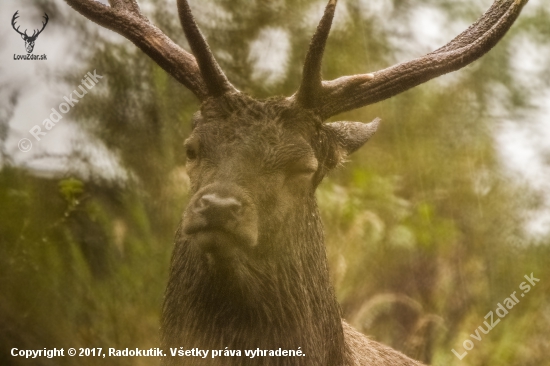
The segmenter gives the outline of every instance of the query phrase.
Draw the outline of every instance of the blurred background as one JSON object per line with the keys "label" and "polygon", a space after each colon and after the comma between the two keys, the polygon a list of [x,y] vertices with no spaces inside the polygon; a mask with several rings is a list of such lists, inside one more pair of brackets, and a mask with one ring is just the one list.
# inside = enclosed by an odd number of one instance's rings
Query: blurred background
{"label": "blurred background", "polygon": [[[338,116],[332,120],[370,121],[378,116],[384,121],[375,137],[319,187],[318,198],[326,229],[328,255],[333,282],[346,319],[364,333],[431,365],[550,365],[550,145],[550,0],[531,0],[510,32],[490,53],[464,70],[444,76],[387,101]],[[0,365],[149,365],[150,359],[45,358],[26,361],[9,355],[11,348],[30,349],[70,347],[158,347],[159,319],[174,233],[188,197],[183,142],[191,130],[190,117],[199,107],[196,99],[127,40],[84,19],[60,0],[5,0],[0,3]],[[190,0],[192,9],[217,58],[231,81],[241,90],[259,98],[291,94],[297,89],[307,45],[323,12],[325,0]],[[341,0],[322,67],[325,79],[373,71],[423,55],[445,44],[476,20],[490,5],[492,0]],[[532,274],[541,280],[490,333],[483,336],[461,362],[452,352],[464,353],[463,342],[483,323],[485,315],[518,289],[526,274]],[[105,77],[39,142],[29,135],[29,129],[45,120],[93,69]],[[175,0],[140,0],[142,11],[178,44],[188,48],[176,16]],[[14,61],[13,54],[25,54],[24,43],[9,23],[19,9],[21,29],[38,29],[45,11],[50,22],[36,41],[34,54],[47,54],[48,61]],[[20,138],[31,138],[32,150],[24,153],[17,148]]]}

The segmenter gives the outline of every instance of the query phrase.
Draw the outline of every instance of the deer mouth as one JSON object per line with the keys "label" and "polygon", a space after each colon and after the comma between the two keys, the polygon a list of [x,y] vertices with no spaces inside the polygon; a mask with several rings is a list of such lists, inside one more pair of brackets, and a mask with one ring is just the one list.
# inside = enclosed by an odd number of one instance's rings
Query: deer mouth
{"label": "deer mouth", "polygon": [[215,253],[218,252],[224,252],[228,249],[236,245],[237,240],[237,236],[231,232],[222,228],[214,228],[206,226],[207,227],[190,227],[185,230],[186,234],[192,237],[195,244],[200,249],[205,252]]}
{"label": "deer mouth", "polygon": [[195,246],[203,252],[219,256],[226,257],[237,250],[245,250],[256,246],[257,236],[253,234],[255,230],[246,227],[246,225],[241,226],[231,225],[228,222],[227,225],[214,225],[200,219],[196,220],[190,220],[184,224],[184,231],[191,239]]}

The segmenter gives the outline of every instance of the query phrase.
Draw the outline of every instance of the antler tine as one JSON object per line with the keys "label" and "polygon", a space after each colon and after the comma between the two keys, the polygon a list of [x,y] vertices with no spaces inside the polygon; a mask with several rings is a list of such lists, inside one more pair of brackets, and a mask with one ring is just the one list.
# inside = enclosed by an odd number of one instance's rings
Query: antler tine
{"label": "antler tine", "polygon": [[333,115],[372,104],[394,96],[441,75],[457,70],[473,62],[489,51],[506,33],[516,20],[527,0],[496,0],[485,14],[475,23],[449,43],[435,51],[417,59],[389,67],[371,74],[364,74],[341,77],[335,80],[322,82],[322,88],[311,107],[321,118],[326,119]]}
{"label": "antler tine", "polygon": [[44,30],[48,22],[49,18],[45,12],[45,14],[43,17],[44,17],[46,21],[41,23],[43,24],[43,26],[41,30],[34,30],[33,32],[33,36],[31,37],[37,36]]}
{"label": "antler tine", "polygon": [[13,16],[12,19],[12,26],[15,31],[22,35],[24,34],[19,31],[20,26],[15,27],[16,21],[19,18],[18,11],[16,11]]}
{"label": "antler tine", "polygon": [[177,45],[145,17],[140,12],[134,0],[128,0],[118,1],[119,5],[111,7],[94,0],[64,0],[74,9],[87,18],[104,27],[123,35],[150,57],[162,68],[194,93],[201,101],[206,99],[209,95],[209,91],[202,78],[195,57]]}
{"label": "antler tine", "polygon": [[187,0],[178,0],[177,3],[180,20],[182,26],[185,34],[193,53],[197,60],[201,73],[210,95],[217,96],[230,92],[237,92],[237,90],[232,86],[215,59],[204,37],[200,31],[193,16]]}
{"label": "antler tine", "polygon": [[322,18],[311,41],[306,57],[303,69],[302,78],[302,82],[297,93],[297,101],[307,108],[314,106],[315,100],[321,91],[322,87],[322,80],[321,69],[323,56],[327,39],[329,35],[335,11],[337,0],[329,0]]}

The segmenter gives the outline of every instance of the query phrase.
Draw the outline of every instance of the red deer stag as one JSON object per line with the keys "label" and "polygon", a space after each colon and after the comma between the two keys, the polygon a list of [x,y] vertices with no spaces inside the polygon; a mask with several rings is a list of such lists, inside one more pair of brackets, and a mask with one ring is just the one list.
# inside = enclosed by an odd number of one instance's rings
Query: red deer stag
{"label": "red deer stag", "polygon": [[[205,350],[242,350],[242,357],[196,358],[176,357],[164,356],[163,365],[308,365],[312,366],[363,365],[421,365],[398,352],[368,339],[344,322],[329,279],[322,227],[315,199],[315,190],[325,175],[347,156],[362,146],[376,131],[377,121],[367,124],[352,122],[322,123],[331,116],[389,98],[438,76],[462,68],[485,54],[500,40],[515,21],[527,0],[497,0],[479,20],[445,46],[425,56],[372,73],[348,76],[325,82],[321,77],[321,61],[336,6],[336,0],[330,0],[311,42],[306,58],[300,87],[294,95],[260,101],[242,93],[230,83],[219,66],[197,26],[186,0],[177,0],[179,17],[193,55],[179,47],[142,15],[136,0],[109,0],[110,6],[91,0],[65,0],[69,5],[89,19],[128,38],[167,72],[193,92],[202,103],[193,120],[193,131],[185,143],[192,196],[177,233],[163,310],[162,343],[165,350],[182,346],[188,349],[195,347]],[[245,357],[244,350],[299,349],[306,355],[301,357]]]}

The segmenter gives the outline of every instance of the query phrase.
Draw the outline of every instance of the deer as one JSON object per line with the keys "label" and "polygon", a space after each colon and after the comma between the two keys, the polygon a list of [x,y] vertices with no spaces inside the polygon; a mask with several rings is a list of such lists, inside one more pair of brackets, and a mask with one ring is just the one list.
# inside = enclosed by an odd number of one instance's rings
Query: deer
{"label": "deer", "polygon": [[[186,0],[177,0],[177,12],[191,51],[186,51],[176,44],[142,14],[136,0],[110,0],[108,5],[94,0],[64,0],[76,11],[97,24],[123,35],[196,96],[201,104],[192,121],[192,132],[184,143],[190,186],[190,199],[177,228],[162,312],[161,343],[164,350],[197,349],[223,354],[227,350],[240,352],[226,357],[161,357],[162,365],[266,365],[375,366],[422,365],[398,351],[374,341],[354,329],[344,320],[330,280],[322,225],[314,193],[325,176],[370,139],[379,125],[378,118],[369,123],[345,121],[327,123],[327,118],[387,99],[444,74],[457,70],[477,60],[499,42],[516,20],[527,0],[496,0],[480,19],[447,44],[427,55],[374,72],[347,76],[328,81],[323,80],[321,73],[322,58],[338,0],[329,0],[307,51],[300,84],[294,95],[259,100],[240,91],[225,76],[198,27]],[[247,350],[278,350],[298,350],[295,356],[253,357],[238,354]]]}
{"label": "deer", "polygon": [[18,11],[13,15],[11,23],[13,28],[21,37],[24,40],[27,53],[32,53],[34,48],[35,42],[37,38],[42,32],[45,28],[48,23],[49,19],[48,15],[46,14],[42,17],[46,20],[42,24],[42,29],[39,30],[37,29],[34,30],[32,35],[30,37],[27,33],[27,29],[23,32],[19,31],[20,26],[16,26],[16,20],[19,18]]}

